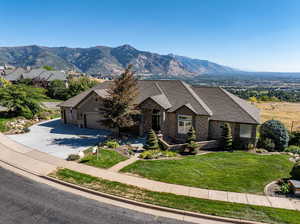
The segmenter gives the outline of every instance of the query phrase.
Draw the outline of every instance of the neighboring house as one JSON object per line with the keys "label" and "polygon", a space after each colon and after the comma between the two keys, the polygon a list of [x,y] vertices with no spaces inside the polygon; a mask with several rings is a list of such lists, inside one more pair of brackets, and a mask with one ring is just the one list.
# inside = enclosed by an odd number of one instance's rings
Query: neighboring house
{"label": "neighboring house", "polygon": [[66,82],[67,80],[67,74],[63,73],[65,72],[55,71],[49,71],[42,68],[34,69],[27,71],[22,68],[17,68],[17,69],[9,73],[4,76],[5,78],[6,79],[12,82],[17,82],[23,79],[34,79],[43,80],[49,82],[55,80],[61,80]]}
{"label": "neighboring house", "polygon": [[[231,125],[234,139],[247,144],[251,143],[255,145],[257,126],[260,122],[260,114],[259,109],[234,95],[219,87],[210,87],[194,86],[178,80],[143,80],[138,81],[139,95],[135,104],[141,111],[138,124],[136,128],[141,136],[151,128],[162,133],[165,139],[170,139],[174,141],[184,141],[187,133],[191,126],[195,128],[198,140],[220,139],[224,122],[229,122]],[[106,129],[101,120],[105,119],[103,111],[103,100],[107,95],[107,90],[112,82],[106,81],[89,90],[82,93],[60,104],[63,122],[77,125],[80,127],[99,129]]]}
{"label": "neighboring house", "polygon": [[21,77],[22,74],[26,72],[26,70],[22,68],[19,67],[19,68],[7,70],[3,70],[2,75],[5,79],[13,82]]}

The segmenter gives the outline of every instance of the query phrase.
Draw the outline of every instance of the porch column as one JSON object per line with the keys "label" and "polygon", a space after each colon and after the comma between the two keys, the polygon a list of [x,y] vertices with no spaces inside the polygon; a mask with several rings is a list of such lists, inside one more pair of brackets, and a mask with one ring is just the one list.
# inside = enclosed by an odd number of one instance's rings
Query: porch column
{"label": "porch column", "polygon": [[166,118],[166,114],[164,110],[161,110],[160,113],[160,122],[161,132],[164,133]]}
{"label": "porch column", "polygon": [[139,135],[142,136],[144,135],[144,117],[143,110],[140,117],[139,126]]}

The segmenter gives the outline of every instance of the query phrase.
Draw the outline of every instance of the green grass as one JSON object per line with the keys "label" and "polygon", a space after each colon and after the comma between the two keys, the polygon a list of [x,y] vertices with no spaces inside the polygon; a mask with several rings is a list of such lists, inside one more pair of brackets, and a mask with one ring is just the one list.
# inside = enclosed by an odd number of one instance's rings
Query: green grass
{"label": "green grass", "polygon": [[91,151],[91,149],[87,149],[89,150],[85,151],[86,155],[80,162],[91,166],[102,168],[109,168],[115,165],[120,162],[128,159],[128,158],[113,150],[101,149],[99,153],[99,157],[97,160],[97,156],[92,154]]}
{"label": "green grass", "polygon": [[137,201],[178,209],[212,215],[249,220],[277,224],[300,224],[300,212],[291,210],[282,209],[234,203],[215,201],[190,197],[167,193],[155,192],[133,186],[98,178],[67,169],[61,169],[51,175],[52,177],[85,187],[98,191],[131,199]]}
{"label": "green grass", "polygon": [[239,151],[235,152],[218,152],[202,155],[185,157],[184,159],[178,160],[166,160],[144,161],[140,160],[122,169],[121,172],[130,172],[151,179],[164,182],[209,189],[222,190],[236,192],[262,193],[265,185],[278,178],[289,177],[289,173],[293,165],[289,160],[287,155],[260,155]]}
{"label": "green grass", "polygon": [[0,117],[0,132],[3,132],[8,131],[8,128],[6,127],[6,123],[13,120],[15,118],[6,118]]}

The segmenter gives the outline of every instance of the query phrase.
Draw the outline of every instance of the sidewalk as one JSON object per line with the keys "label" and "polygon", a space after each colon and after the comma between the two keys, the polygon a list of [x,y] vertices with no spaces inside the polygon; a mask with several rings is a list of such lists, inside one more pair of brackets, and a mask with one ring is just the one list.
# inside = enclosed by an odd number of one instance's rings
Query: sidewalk
{"label": "sidewalk", "polygon": [[170,193],[198,198],[246,204],[272,207],[277,208],[282,208],[294,210],[300,210],[300,202],[296,200],[283,198],[265,196],[250,194],[211,190],[197,188],[160,182],[115,172],[116,171],[102,169],[84,165],[74,162],[68,162],[45,153],[37,151],[22,145],[11,140],[4,135],[0,133],[0,160],[20,168],[42,175],[46,175],[54,171],[58,168],[66,168],[108,180],[120,182],[125,184],[132,185],[149,190],[154,191]]}

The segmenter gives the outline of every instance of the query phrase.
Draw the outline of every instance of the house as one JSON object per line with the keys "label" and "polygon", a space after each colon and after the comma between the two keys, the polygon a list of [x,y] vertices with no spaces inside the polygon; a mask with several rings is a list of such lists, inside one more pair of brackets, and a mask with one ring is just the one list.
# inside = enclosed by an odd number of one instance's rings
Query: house
{"label": "house", "polygon": [[[187,133],[191,126],[195,128],[198,140],[220,139],[222,131],[222,125],[226,122],[231,124],[234,139],[246,144],[255,144],[256,138],[257,127],[260,123],[260,112],[256,107],[232,94],[220,87],[212,87],[194,86],[178,80],[138,80],[139,95],[135,103],[136,107],[140,109],[141,113],[137,123],[136,129],[141,135],[150,129],[161,132],[165,139],[170,139],[174,141],[184,141]],[[101,120],[105,119],[103,115],[103,100],[107,95],[107,90],[111,84],[111,81],[106,81],[89,90],[82,93],[60,104],[63,122],[77,125],[84,128],[106,129]]]}
{"label": "house", "polygon": [[55,80],[61,80],[66,82],[67,81],[67,77],[68,75],[63,72],[57,71],[49,71],[45,69],[41,68],[33,69],[29,71],[24,70],[26,69],[21,68],[17,68],[17,69],[9,73],[4,76],[5,78],[6,79],[12,82],[17,82],[23,79],[34,79],[43,80],[49,82]]}

